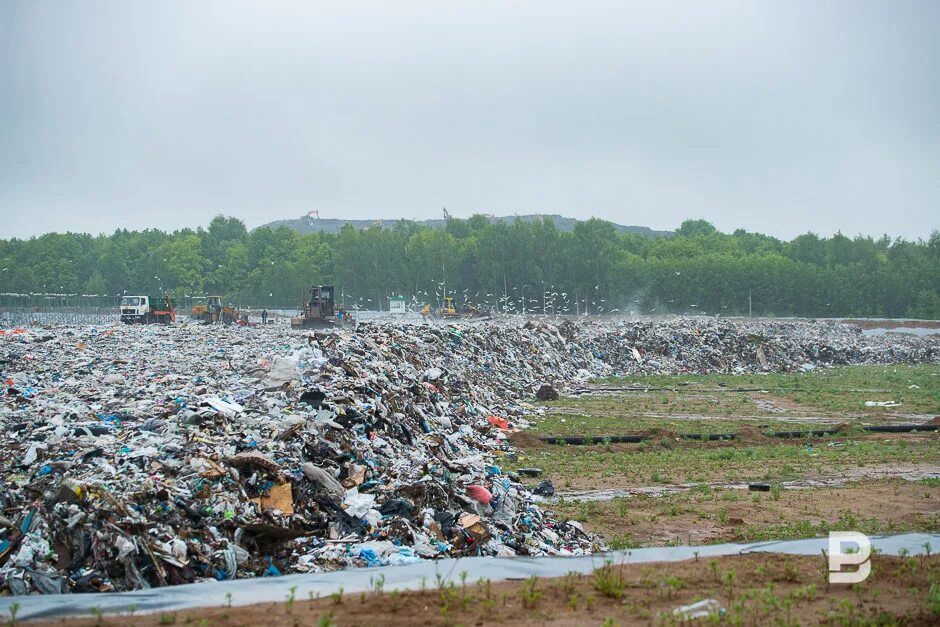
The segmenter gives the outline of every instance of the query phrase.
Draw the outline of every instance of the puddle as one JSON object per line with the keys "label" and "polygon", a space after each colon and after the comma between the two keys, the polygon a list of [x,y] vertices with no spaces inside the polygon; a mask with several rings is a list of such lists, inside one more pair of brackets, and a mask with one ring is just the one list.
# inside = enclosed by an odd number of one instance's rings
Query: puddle
{"label": "puddle", "polygon": [[[940,478],[940,468],[909,468],[864,469],[846,470],[841,476],[832,478],[817,478],[778,482],[783,488],[792,490],[837,487],[863,479],[882,479],[899,478],[911,481],[918,481],[930,478]],[[650,496],[661,496],[684,493],[701,486],[701,483],[688,483],[684,484],[665,485],[573,491],[558,491],[554,497],[536,497],[538,502],[551,504],[563,499],[567,502],[605,501],[613,499],[643,495]],[[727,489],[748,490],[748,483],[726,483],[717,482],[705,484],[714,489]]]}

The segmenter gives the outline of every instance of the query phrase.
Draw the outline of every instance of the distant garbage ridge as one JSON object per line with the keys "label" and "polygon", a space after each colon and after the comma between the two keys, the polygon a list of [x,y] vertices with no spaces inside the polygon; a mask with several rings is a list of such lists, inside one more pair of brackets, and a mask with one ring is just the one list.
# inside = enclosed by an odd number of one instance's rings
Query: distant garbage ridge
{"label": "distant garbage ridge", "polygon": [[837,322],[728,320],[699,317],[640,321],[502,320],[431,325],[402,321],[363,322],[354,330],[305,332],[288,330],[285,324],[245,327],[184,323],[171,326],[95,326],[13,329],[0,331],[0,371],[5,386],[0,413],[4,517],[0,517],[0,588],[14,595],[129,590],[193,582],[328,571],[351,567],[412,564],[423,560],[473,556],[577,556],[605,549],[604,540],[538,506],[531,482],[501,467],[516,455],[506,433],[528,426],[529,399],[598,377],[634,373],[727,372],[790,372],[844,364],[940,362],[940,337],[864,336],[859,328]]}
{"label": "distant garbage ridge", "polygon": [[586,341],[596,357],[619,375],[640,374],[781,372],[809,371],[821,366],[909,363],[940,363],[940,338],[911,336],[868,336],[857,326],[834,321],[752,319],[688,318],[677,318],[658,320],[643,319],[610,325],[595,325],[586,332],[578,330],[577,325],[562,325],[560,330],[572,341],[578,336]]}

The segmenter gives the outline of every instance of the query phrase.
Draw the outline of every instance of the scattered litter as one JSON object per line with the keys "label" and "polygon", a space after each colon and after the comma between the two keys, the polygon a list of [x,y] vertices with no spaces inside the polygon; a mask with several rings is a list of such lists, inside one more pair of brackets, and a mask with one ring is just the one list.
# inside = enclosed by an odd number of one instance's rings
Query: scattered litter
{"label": "scattered litter", "polygon": [[360,323],[356,330],[297,332],[273,324],[258,328],[191,324],[136,326],[29,328],[0,334],[2,488],[0,498],[8,520],[0,522],[0,590],[14,595],[132,590],[193,582],[319,572],[448,557],[584,555],[606,548],[603,540],[539,507],[537,500],[555,493],[548,479],[530,490],[518,480],[540,474],[504,471],[502,467],[520,459],[505,433],[526,428],[537,410],[528,402],[539,395],[562,394],[569,383],[619,374],[787,372],[841,364],[940,362],[940,340],[935,336],[864,336],[854,327],[833,322],[770,321],[679,318],[635,321],[497,321],[426,326],[413,322]]}
{"label": "scattered litter", "polygon": [[677,607],[673,611],[673,615],[679,617],[683,620],[696,620],[702,618],[707,618],[713,615],[724,616],[726,611],[716,599],[705,599],[689,605]]}
{"label": "scattered litter", "polygon": [[554,486],[552,481],[547,479],[542,481],[533,489],[533,493],[540,496],[546,497],[550,497],[554,495],[555,491]]}
{"label": "scattered litter", "polygon": [[496,416],[489,416],[487,420],[492,425],[502,430],[505,430],[509,428],[509,421],[503,418]]}
{"label": "scattered litter", "polygon": [[492,493],[484,487],[476,485],[467,486],[467,493],[469,497],[487,506],[492,500]]}

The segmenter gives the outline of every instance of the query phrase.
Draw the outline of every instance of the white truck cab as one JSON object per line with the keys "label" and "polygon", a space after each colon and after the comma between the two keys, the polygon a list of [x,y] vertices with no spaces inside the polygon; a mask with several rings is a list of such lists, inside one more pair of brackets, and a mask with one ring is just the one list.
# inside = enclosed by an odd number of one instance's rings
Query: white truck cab
{"label": "white truck cab", "polygon": [[168,324],[176,320],[175,310],[169,294],[165,294],[161,297],[135,296],[123,296],[121,300],[120,313],[121,321],[127,323],[157,323]]}
{"label": "white truck cab", "polygon": [[121,322],[140,322],[147,318],[150,311],[149,296],[122,296],[120,307]]}

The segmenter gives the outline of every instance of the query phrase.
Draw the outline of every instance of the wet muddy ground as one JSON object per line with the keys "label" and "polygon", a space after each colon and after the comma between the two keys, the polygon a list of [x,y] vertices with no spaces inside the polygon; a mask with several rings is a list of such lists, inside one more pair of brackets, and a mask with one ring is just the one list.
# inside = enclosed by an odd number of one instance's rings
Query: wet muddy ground
{"label": "wet muddy ground", "polygon": [[[541,478],[553,481],[556,494],[544,504],[604,535],[616,548],[816,536],[840,529],[879,533],[940,530],[940,434],[934,432],[877,434],[861,432],[861,425],[935,423],[940,409],[940,368],[935,366],[850,368],[831,371],[768,376],[680,375],[672,377],[639,377],[580,386],[577,395],[539,404],[544,414],[535,420],[536,430],[510,436],[525,453],[517,465],[543,468]],[[643,442],[561,446],[538,438],[575,435],[640,434],[648,437]],[[782,439],[769,436],[771,431],[810,430],[832,427],[836,433],[821,437]],[[696,441],[681,437],[688,433],[736,433],[740,437],[726,441]],[[900,408],[865,407],[864,400],[901,400]],[[748,486],[758,483],[764,491],[751,491]]]}
{"label": "wet muddy ground", "polygon": [[[883,466],[839,469],[837,477],[811,477],[789,481],[782,481],[773,485],[785,490],[808,490],[839,487],[868,480],[889,479],[898,479],[911,482],[922,482],[933,479],[940,482],[940,467],[930,464],[901,464],[894,466]],[[650,485],[625,488],[606,488],[590,490],[558,490],[554,496],[541,498],[541,502],[549,504],[608,500],[618,498],[637,496],[665,496],[705,489],[751,491],[759,494],[764,483],[690,483],[671,485]]]}
{"label": "wet muddy ground", "polygon": [[830,530],[859,530],[872,535],[910,531],[931,531],[940,528],[940,481],[930,479],[917,481],[895,478],[862,480],[836,486],[821,486],[796,490],[753,492],[735,488],[713,488],[703,485],[685,491],[662,494],[637,493],[605,500],[579,501],[561,499],[549,507],[603,535],[620,548],[632,546],[660,546],[674,543],[691,544],[795,538],[824,535]]}

